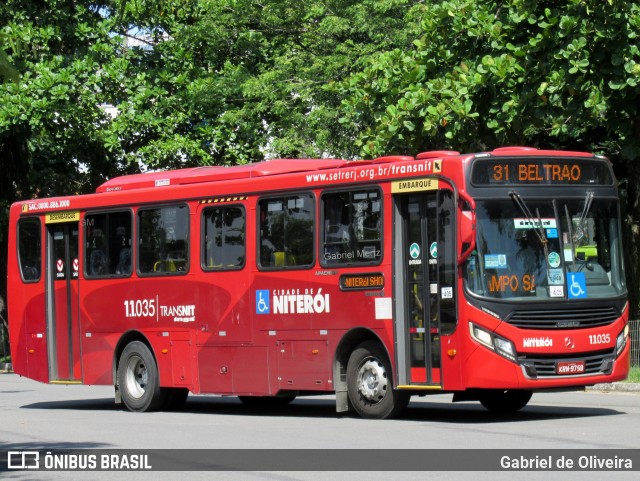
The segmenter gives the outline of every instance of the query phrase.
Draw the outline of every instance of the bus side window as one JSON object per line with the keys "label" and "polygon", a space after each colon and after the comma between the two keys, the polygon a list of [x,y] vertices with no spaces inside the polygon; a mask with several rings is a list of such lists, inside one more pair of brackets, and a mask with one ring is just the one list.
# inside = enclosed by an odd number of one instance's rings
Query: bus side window
{"label": "bus side window", "polygon": [[85,255],[85,275],[89,278],[98,278],[118,275],[123,276],[131,274],[131,249],[132,215],[129,211],[87,214],[84,221],[86,242]]}
{"label": "bus side window", "polygon": [[323,194],[322,199],[323,231],[322,235],[321,262],[322,266],[335,266],[360,264],[367,265],[378,264],[382,258],[382,204],[380,191],[376,188],[344,192],[330,192]]}
{"label": "bus side window", "polygon": [[266,268],[312,267],[314,261],[314,239],[315,213],[313,196],[309,194],[300,194],[283,197],[264,199],[259,202],[259,217],[260,221],[259,242],[259,267]]}
{"label": "bus side window", "polygon": [[171,274],[176,275],[185,274],[189,268],[189,208],[184,205],[174,205],[155,208],[145,208],[138,211],[139,226],[138,233],[138,269],[140,274],[155,275],[164,275]]}
{"label": "bus side window", "polygon": [[42,255],[41,248],[41,227],[40,220],[36,218],[21,219],[18,224],[18,250],[21,274],[24,282],[34,282],[40,280]]}
{"label": "bus side window", "polygon": [[244,267],[245,257],[245,226],[246,220],[244,207],[238,206],[213,207],[203,210],[202,219],[202,230],[203,234],[202,251],[202,267],[205,271],[238,269]]}

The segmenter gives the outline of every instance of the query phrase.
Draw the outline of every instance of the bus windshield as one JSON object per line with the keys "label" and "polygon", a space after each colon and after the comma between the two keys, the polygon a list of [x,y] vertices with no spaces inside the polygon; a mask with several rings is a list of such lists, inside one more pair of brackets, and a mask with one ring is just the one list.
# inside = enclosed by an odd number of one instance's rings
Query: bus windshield
{"label": "bus windshield", "polygon": [[465,272],[465,285],[472,293],[486,298],[522,301],[600,298],[621,295],[625,292],[620,233],[620,221],[617,200],[595,198],[591,191],[583,198],[527,199],[511,190],[509,199],[479,200],[476,205],[477,221],[477,248],[467,262]]}

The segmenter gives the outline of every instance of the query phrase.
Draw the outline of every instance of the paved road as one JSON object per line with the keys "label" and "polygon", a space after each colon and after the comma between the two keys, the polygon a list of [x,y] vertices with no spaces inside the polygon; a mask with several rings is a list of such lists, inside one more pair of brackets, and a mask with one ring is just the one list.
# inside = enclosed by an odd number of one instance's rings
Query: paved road
{"label": "paved road", "polygon": [[[559,455],[566,450],[611,450],[640,448],[640,394],[598,392],[535,394],[530,404],[520,413],[506,417],[493,416],[476,403],[451,404],[451,395],[438,395],[414,399],[401,419],[376,421],[336,415],[333,397],[299,398],[285,410],[269,411],[246,408],[237,399],[206,396],[191,396],[181,412],[129,413],[114,405],[112,387],[102,387],[45,385],[10,374],[0,374],[0,451],[32,449],[43,450],[100,448],[105,449],[323,449],[357,449],[349,452],[356,456],[383,449],[421,449],[426,455],[434,449],[490,449],[507,452],[512,449],[552,450]],[[0,473],[2,479],[112,479],[116,475],[121,479],[192,479],[309,480],[365,478],[369,480],[408,479],[492,480],[523,479],[568,480],[639,479],[639,466],[634,466],[635,472],[453,472],[399,472],[330,473],[324,472],[263,472],[120,473],[18,472]]]}

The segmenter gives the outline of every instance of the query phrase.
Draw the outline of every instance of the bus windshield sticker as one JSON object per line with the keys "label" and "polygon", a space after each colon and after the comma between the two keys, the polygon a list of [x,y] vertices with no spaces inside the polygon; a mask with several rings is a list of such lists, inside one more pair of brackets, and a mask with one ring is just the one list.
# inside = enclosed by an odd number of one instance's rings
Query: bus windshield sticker
{"label": "bus windshield sticker", "polygon": [[573,251],[571,247],[565,247],[563,251],[564,253],[564,258],[565,262],[573,262]]}
{"label": "bus windshield sticker", "polygon": [[[539,220],[535,218],[530,219],[522,218],[518,218],[514,219],[514,229],[526,229],[539,228],[541,227],[548,230],[557,228],[556,220],[553,218],[544,218]],[[540,221],[543,223],[540,225]]]}
{"label": "bus windshield sticker", "polygon": [[546,231],[547,238],[551,239],[555,239],[558,238],[558,232],[557,228],[547,228]]}
{"label": "bus windshield sticker", "polygon": [[549,297],[564,297],[564,286],[549,286]]}
{"label": "bus windshield sticker", "polygon": [[548,260],[549,266],[553,268],[557,268],[560,267],[561,261],[560,255],[557,252],[551,251],[548,256]]}
{"label": "bus windshield sticker", "polygon": [[563,270],[561,269],[549,269],[548,274],[548,281],[550,285],[564,285],[564,277]]}
{"label": "bus windshield sticker", "polygon": [[577,298],[587,298],[586,285],[586,280],[584,272],[567,272],[567,280],[568,296],[570,299]]}
{"label": "bus windshield sticker", "polygon": [[485,264],[485,269],[506,269],[507,267],[506,254],[485,254],[484,258]]}

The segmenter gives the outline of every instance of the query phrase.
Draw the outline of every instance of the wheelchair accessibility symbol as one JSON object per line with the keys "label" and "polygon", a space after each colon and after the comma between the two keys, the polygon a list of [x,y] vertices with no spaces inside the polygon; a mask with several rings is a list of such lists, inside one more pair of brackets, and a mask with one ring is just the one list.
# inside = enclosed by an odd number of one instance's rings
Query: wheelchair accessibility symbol
{"label": "wheelchair accessibility symbol", "polygon": [[256,290],[256,314],[270,314],[270,307],[269,290]]}
{"label": "wheelchair accessibility symbol", "polygon": [[568,298],[587,298],[586,285],[585,274],[581,272],[577,272],[573,273],[569,272],[567,274],[567,284]]}

